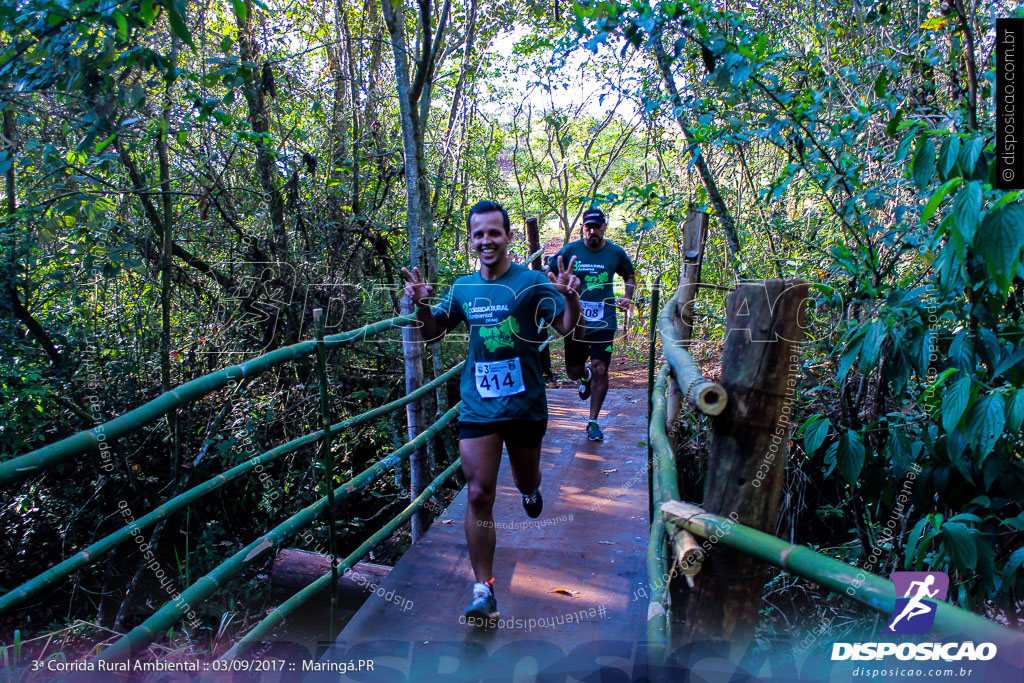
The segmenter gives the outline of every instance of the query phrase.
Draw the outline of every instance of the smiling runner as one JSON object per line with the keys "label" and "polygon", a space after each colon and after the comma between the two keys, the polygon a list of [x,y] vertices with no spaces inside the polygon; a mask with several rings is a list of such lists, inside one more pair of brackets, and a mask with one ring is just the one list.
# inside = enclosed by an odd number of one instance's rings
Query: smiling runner
{"label": "smiling runner", "polygon": [[499,616],[494,591],[493,565],[495,532],[492,512],[503,443],[507,449],[513,478],[522,495],[523,506],[531,519],[539,516],[542,509],[539,462],[541,443],[547,424],[547,403],[539,350],[542,328],[550,323],[561,335],[571,334],[580,320],[579,279],[572,273],[573,261],[561,264],[561,275],[547,275],[511,262],[507,251],[511,238],[510,220],[505,209],[493,201],[480,201],[470,209],[467,223],[470,245],[479,257],[480,271],[458,279],[436,307],[426,304],[434,289],[423,281],[418,268],[401,270],[407,281],[405,292],[415,303],[424,341],[432,342],[465,321],[470,333],[469,353],[460,384],[462,403],[459,426],[459,449],[470,498],[464,526],[475,580],[472,603],[465,612],[467,617],[492,618]]}

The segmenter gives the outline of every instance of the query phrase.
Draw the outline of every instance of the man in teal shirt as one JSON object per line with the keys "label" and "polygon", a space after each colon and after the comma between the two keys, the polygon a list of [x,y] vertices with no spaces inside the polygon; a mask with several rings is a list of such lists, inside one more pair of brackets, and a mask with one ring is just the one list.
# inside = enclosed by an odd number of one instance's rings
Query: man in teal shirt
{"label": "man in teal shirt", "polygon": [[581,317],[578,290],[581,281],[572,273],[572,261],[564,265],[561,276],[546,275],[511,262],[507,250],[512,237],[508,213],[497,203],[483,200],[471,207],[467,221],[470,244],[479,257],[480,271],[458,279],[436,307],[428,304],[434,288],[424,282],[418,268],[401,270],[407,281],[405,290],[416,306],[424,341],[433,342],[464,321],[469,329],[469,353],[460,381],[459,448],[469,496],[465,524],[465,530],[474,577],[473,601],[466,611],[466,617],[492,619],[499,616],[494,592],[493,564],[495,536],[492,512],[503,443],[507,449],[512,474],[528,515],[536,519],[542,511],[539,462],[542,438],[547,426],[547,403],[539,350],[542,329],[550,323],[563,336],[572,333]]}
{"label": "man in teal shirt", "polygon": [[[600,209],[591,209],[583,214],[583,239],[568,244],[551,260],[550,270],[557,275],[561,270],[561,261],[575,259],[575,266],[570,266],[582,281],[583,290],[580,296],[585,329],[582,339],[575,335],[565,338],[565,358],[567,373],[571,380],[580,380],[579,393],[582,400],[590,399],[590,415],[586,430],[591,441],[603,440],[604,435],[598,423],[598,418],[608,387],[608,369],[617,328],[616,307],[622,307],[625,311],[631,303],[635,287],[635,269],[629,257],[621,247],[604,239],[607,226],[605,216]],[[612,279],[617,273],[625,281],[625,296],[615,299]]]}

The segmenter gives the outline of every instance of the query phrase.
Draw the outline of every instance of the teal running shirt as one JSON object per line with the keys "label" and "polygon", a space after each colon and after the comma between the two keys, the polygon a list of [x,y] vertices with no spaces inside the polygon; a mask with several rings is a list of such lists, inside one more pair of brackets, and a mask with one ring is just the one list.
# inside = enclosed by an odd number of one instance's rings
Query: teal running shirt
{"label": "teal running shirt", "polygon": [[459,382],[462,402],[460,421],[486,423],[517,419],[547,420],[546,391],[540,364],[539,346],[543,339],[538,328],[547,325],[565,310],[565,300],[543,273],[513,263],[506,272],[495,280],[485,281],[479,272],[459,278],[432,311],[438,325],[448,332],[464,321],[469,329],[469,354]]}
{"label": "teal running shirt", "polygon": [[629,257],[621,247],[606,240],[601,249],[597,251],[591,251],[582,239],[567,245],[550,260],[550,268],[553,273],[558,274],[558,257],[562,255],[563,263],[568,264],[572,256],[577,257],[572,271],[580,278],[583,290],[580,297],[585,324],[585,335],[598,330],[610,330],[614,332],[617,328],[615,299],[612,279],[616,273],[625,279],[634,274],[635,269]]}

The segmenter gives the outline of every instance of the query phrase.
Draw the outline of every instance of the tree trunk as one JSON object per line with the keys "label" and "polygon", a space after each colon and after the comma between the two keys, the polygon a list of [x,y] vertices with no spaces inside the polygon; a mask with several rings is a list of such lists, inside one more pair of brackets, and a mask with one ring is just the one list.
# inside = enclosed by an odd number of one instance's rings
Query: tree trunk
{"label": "tree trunk", "polygon": [[[393,50],[405,157],[404,161],[407,195],[407,218],[410,246],[410,266],[419,267],[428,282],[436,279],[436,254],[433,238],[424,135],[429,116],[433,76],[441,51],[450,9],[450,0],[446,0],[434,31],[429,0],[419,0],[417,51],[412,53],[408,48],[404,3],[381,0],[382,13],[389,33]],[[403,351],[406,391],[412,392],[423,384],[422,339],[418,329],[405,327],[403,331]],[[429,482],[429,470],[426,449],[419,449],[410,458],[410,498],[415,499]],[[416,436],[423,430],[423,401],[417,401],[406,406],[410,439]],[[425,511],[419,510],[413,518],[412,534],[414,543],[426,529],[427,519]],[[408,54],[415,58],[416,67],[415,75],[410,74]],[[403,312],[412,313],[412,303],[403,297]]]}
{"label": "tree trunk", "polygon": [[[161,113],[162,129],[157,139],[160,182],[163,216],[163,234],[162,243],[166,245],[173,244],[173,227],[174,219],[170,180],[170,168],[168,150],[168,135],[170,123],[172,81],[168,81],[165,86],[164,103]],[[171,283],[172,249],[162,249],[160,265],[161,279],[161,329],[160,340],[161,392],[169,392],[172,386],[170,354],[171,338]],[[180,447],[177,430],[176,410],[167,415],[168,433],[172,455],[171,482],[177,482],[180,468]],[[171,69],[175,68],[177,60],[177,39],[172,37],[170,57]]]}
{"label": "tree trunk", "polygon": [[669,59],[659,38],[653,41],[653,49],[664,84],[671,97],[674,108],[681,113],[676,113],[676,120],[692,155],[700,177],[725,234],[731,260],[734,268],[738,273],[742,271],[741,248],[735,221],[725,202],[701,150],[689,129],[681,112],[682,101],[672,75]]}
{"label": "tree trunk", "polygon": [[[54,366],[60,366],[64,360],[53,341],[45,329],[21,301],[17,283],[18,268],[14,249],[13,248],[7,277],[3,285],[8,304],[14,316],[24,325],[30,334],[49,356]],[[14,158],[15,152],[15,118],[13,101],[8,101],[3,111],[3,132],[6,143],[8,158],[11,163],[5,174],[6,213],[8,217],[13,217],[17,210],[16,182]]]}
{"label": "tree trunk", "polygon": [[238,32],[239,55],[242,61],[251,64],[252,76],[241,89],[248,106],[248,119],[253,132],[260,136],[256,144],[256,170],[269,210],[274,238],[272,243],[275,256],[280,259],[285,258],[289,250],[289,240],[284,219],[284,202],[281,191],[284,181],[276,166],[276,154],[266,143],[263,136],[270,130],[266,101],[266,95],[273,90],[273,71],[269,63],[264,63],[261,69],[255,66],[259,57],[259,49],[252,35],[252,23],[254,16],[254,9],[251,2],[247,2],[248,10],[244,20],[236,13]]}

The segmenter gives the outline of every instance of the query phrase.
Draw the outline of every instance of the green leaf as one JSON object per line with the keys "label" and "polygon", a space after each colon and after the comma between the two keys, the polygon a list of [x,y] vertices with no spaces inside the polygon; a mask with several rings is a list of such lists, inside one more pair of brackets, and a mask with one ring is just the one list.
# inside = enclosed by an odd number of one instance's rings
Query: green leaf
{"label": "green leaf", "polygon": [[1008,559],[1003,568],[1000,582],[996,590],[997,593],[1003,593],[1013,585],[1013,579],[1016,572],[1024,562],[1024,546],[1014,551]]}
{"label": "green leaf", "polygon": [[864,446],[858,433],[849,429],[840,438],[836,458],[840,473],[847,482],[852,484],[857,481],[863,467],[865,452]]}
{"label": "green leaf", "polygon": [[978,158],[984,146],[984,138],[979,136],[974,138],[962,147],[959,157],[961,168],[966,176],[971,176]]}
{"label": "green leaf", "polygon": [[955,188],[963,181],[958,177],[949,180],[940,187],[930,198],[921,216],[921,223],[925,224],[938,208],[941,202],[950,191]]}
{"label": "green leaf", "polygon": [[862,344],[858,367],[862,372],[866,373],[875,367],[881,347],[887,335],[888,330],[883,322],[875,320],[871,325],[865,336],[863,346]]}
{"label": "green leaf", "polygon": [[942,541],[950,560],[958,569],[965,570],[973,569],[977,563],[977,549],[973,537],[974,531],[960,522],[948,522],[942,526]]}
{"label": "green leaf", "polygon": [[820,447],[827,436],[830,424],[829,418],[820,418],[808,423],[803,437],[804,441],[804,450],[808,456],[812,456]]}
{"label": "green leaf", "polygon": [[1005,423],[1005,411],[1003,397],[998,393],[990,393],[972,406],[966,425],[966,435],[977,459],[979,466],[983,463],[986,456],[991,452],[1003,430]]}
{"label": "green leaf", "polygon": [[886,444],[886,451],[888,459],[893,465],[894,474],[898,477],[907,472],[914,461],[913,451],[910,438],[906,430],[897,428],[890,431],[889,437]]}
{"label": "green leaf", "polygon": [[967,406],[970,393],[971,381],[970,377],[964,376],[955,381],[945,393],[942,399],[941,410],[943,429],[948,433],[953,431],[959,422]]}
{"label": "green leaf", "polygon": [[884,97],[889,82],[888,69],[883,68],[876,79],[873,85],[873,91],[876,97],[880,98]]}
{"label": "green leaf", "polygon": [[923,531],[925,527],[929,522],[929,517],[926,516],[920,519],[914,526],[908,536],[904,557],[904,569],[907,570],[913,569],[914,565],[913,560]]}
{"label": "green leaf", "polygon": [[942,146],[938,156],[938,162],[937,164],[940,177],[946,178],[956,163],[960,147],[960,139],[956,134],[952,134],[947,137]]}
{"label": "green leaf", "polygon": [[126,41],[128,36],[128,27],[125,15],[119,10],[114,10],[113,17],[117,26],[118,34],[121,41]]}
{"label": "green leaf", "polygon": [[1024,246],[1024,208],[1016,204],[1010,204],[997,211],[989,213],[984,219],[981,230],[974,236],[973,245],[984,261],[988,273],[1004,296],[1009,289],[1019,257],[1021,247]]}
{"label": "green leaf", "polygon": [[897,163],[903,161],[907,154],[916,134],[916,130],[912,129],[906,133],[898,145],[895,156],[895,160]]}
{"label": "green leaf", "polygon": [[245,22],[247,18],[248,10],[245,0],[232,0],[234,11],[237,17],[240,22]]}
{"label": "green leaf", "polygon": [[836,468],[836,455],[838,448],[839,442],[837,441],[831,444],[826,450],[824,458],[824,463],[827,467],[823,475],[823,478],[827,478]]}
{"label": "green leaf", "polygon": [[179,0],[173,0],[170,2],[164,2],[163,5],[167,11],[169,23],[172,31],[177,37],[194,49],[195,45],[182,13],[178,6]]}
{"label": "green leaf", "polygon": [[850,368],[856,359],[864,342],[864,338],[863,334],[857,333],[861,335],[856,337],[853,341],[849,342],[840,359],[837,371],[837,381],[842,382]]}
{"label": "green leaf", "polygon": [[973,240],[978,223],[982,202],[982,188],[980,183],[975,180],[961,187],[954,200],[952,215],[956,226],[965,244],[970,244]]}
{"label": "green leaf", "polygon": [[919,191],[924,189],[929,182],[934,171],[935,163],[935,151],[934,144],[927,134],[922,133],[919,139],[917,148],[913,162],[913,178],[915,186]]}
{"label": "green leaf", "polygon": [[1024,421],[1024,389],[1017,389],[1012,394],[1006,406],[1006,431],[1011,434],[1015,434],[1019,431],[1022,421]]}
{"label": "green leaf", "polygon": [[154,0],[142,0],[140,7],[140,15],[141,17],[147,25],[151,25],[157,14],[157,10],[154,3]]}

